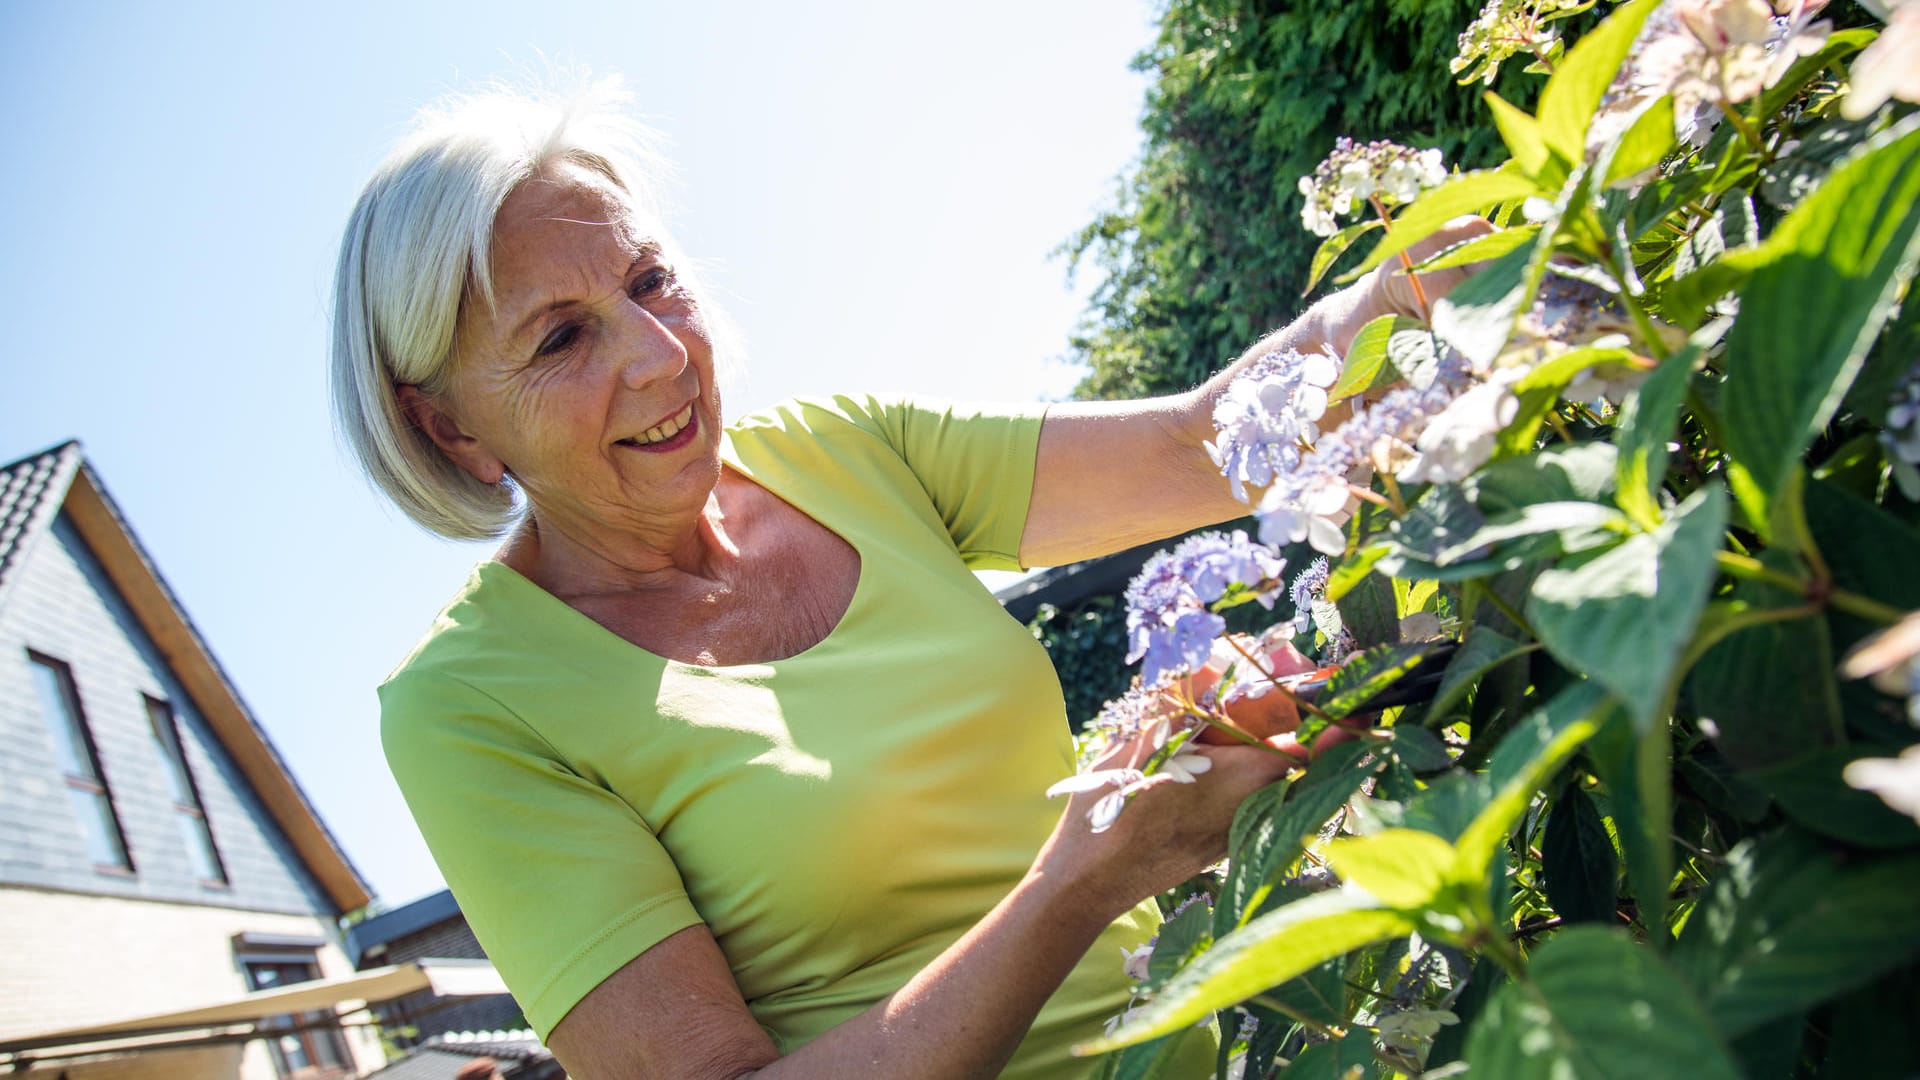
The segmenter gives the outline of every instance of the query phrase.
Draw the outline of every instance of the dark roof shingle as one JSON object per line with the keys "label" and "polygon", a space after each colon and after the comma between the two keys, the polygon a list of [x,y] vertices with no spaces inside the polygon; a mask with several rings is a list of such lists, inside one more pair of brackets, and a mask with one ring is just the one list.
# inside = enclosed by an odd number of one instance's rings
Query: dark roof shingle
{"label": "dark roof shingle", "polygon": [[77,439],[59,445],[0,467],[0,587],[4,587],[9,573],[21,560],[43,514],[55,513],[82,454]]}

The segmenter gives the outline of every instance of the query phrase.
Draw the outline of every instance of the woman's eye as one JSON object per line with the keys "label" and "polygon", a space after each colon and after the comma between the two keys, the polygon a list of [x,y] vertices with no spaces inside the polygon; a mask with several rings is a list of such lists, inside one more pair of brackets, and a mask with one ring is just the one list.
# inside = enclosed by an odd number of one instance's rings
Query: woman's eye
{"label": "woman's eye", "polygon": [[672,283],[673,273],[669,268],[657,267],[646,271],[635,279],[631,288],[631,295],[636,298],[661,292]]}
{"label": "woman's eye", "polygon": [[579,332],[578,324],[568,324],[554,330],[541,342],[536,351],[536,356],[545,357],[556,355],[566,350],[577,339]]}

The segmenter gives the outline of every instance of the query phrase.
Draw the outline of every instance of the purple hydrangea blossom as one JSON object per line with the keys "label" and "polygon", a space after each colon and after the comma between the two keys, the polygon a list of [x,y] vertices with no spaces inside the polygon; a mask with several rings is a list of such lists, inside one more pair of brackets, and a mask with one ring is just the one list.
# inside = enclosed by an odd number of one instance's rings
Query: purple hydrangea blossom
{"label": "purple hydrangea blossom", "polygon": [[1142,684],[1151,687],[1181,671],[1196,671],[1206,665],[1215,639],[1225,630],[1225,621],[1205,608],[1237,584],[1256,589],[1256,599],[1270,609],[1280,586],[1285,563],[1268,550],[1251,542],[1244,532],[1199,534],[1150,558],[1125,592],[1129,646],[1127,662],[1142,661]]}
{"label": "purple hydrangea blossom", "polygon": [[1324,596],[1330,575],[1330,563],[1326,557],[1319,557],[1297,576],[1290,587],[1290,599],[1296,610],[1292,625],[1292,634],[1304,633],[1312,627],[1312,606],[1314,601]]}
{"label": "purple hydrangea blossom", "polygon": [[1262,487],[1298,466],[1304,445],[1311,445],[1318,436],[1317,421],[1323,416],[1328,403],[1327,389],[1338,380],[1339,360],[1328,354],[1290,351],[1264,354],[1234,378],[1214,408],[1215,441],[1205,444],[1209,454],[1228,479],[1235,498],[1247,502],[1246,484]]}

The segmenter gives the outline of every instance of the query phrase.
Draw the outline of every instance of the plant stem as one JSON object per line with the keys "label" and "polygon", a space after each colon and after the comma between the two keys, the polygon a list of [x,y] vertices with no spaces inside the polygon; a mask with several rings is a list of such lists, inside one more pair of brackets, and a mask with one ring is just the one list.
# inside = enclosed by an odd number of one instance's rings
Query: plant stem
{"label": "plant stem", "polygon": [[1506,617],[1530,637],[1534,638],[1537,642],[1539,636],[1521,613],[1491,588],[1485,588],[1484,593],[1488,601]]}
{"label": "plant stem", "polygon": [[1502,932],[1494,930],[1489,932],[1483,946],[1485,953],[1491,957],[1516,981],[1526,981],[1526,970],[1523,961]]}
{"label": "plant stem", "polygon": [[[1414,269],[1414,265],[1408,252],[1403,249],[1398,256],[1399,260],[1405,271],[1423,321],[1429,325],[1433,322],[1430,301]],[[1391,216],[1384,203],[1377,194],[1369,195],[1369,200],[1382,222],[1383,233],[1390,233],[1393,225]]]}
{"label": "plant stem", "polygon": [[1229,645],[1277,689],[1292,701],[1298,711],[1331,721],[1331,717],[1317,706],[1301,697],[1289,686],[1282,682],[1230,634],[1224,636]]}
{"label": "plant stem", "polygon": [[1396,479],[1392,474],[1383,472],[1381,478],[1386,489],[1390,505],[1397,517],[1404,517],[1407,511],[1407,507]]}
{"label": "plant stem", "polygon": [[1324,1024],[1304,1015],[1294,1008],[1262,993],[1250,999],[1251,1003],[1286,1017],[1296,1023],[1320,1034],[1329,1039],[1340,1039],[1346,1034],[1344,1029]]}
{"label": "plant stem", "polygon": [[1752,557],[1723,550],[1715,553],[1721,570],[1731,576],[1760,581],[1805,597],[1815,603],[1823,603],[1843,612],[1886,625],[1897,623],[1904,617],[1904,613],[1890,606],[1834,586],[1826,579],[1799,579],[1768,567]]}
{"label": "plant stem", "polygon": [[1620,286],[1619,298],[1623,307],[1627,310],[1651,355],[1658,361],[1663,361],[1669,356],[1669,351],[1637,297],[1633,295],[1628,283],[1632,275],[1628,261],[1631,257],[1630,252],[1617,249],[1613,253],[1612,268],[1616,280]]}

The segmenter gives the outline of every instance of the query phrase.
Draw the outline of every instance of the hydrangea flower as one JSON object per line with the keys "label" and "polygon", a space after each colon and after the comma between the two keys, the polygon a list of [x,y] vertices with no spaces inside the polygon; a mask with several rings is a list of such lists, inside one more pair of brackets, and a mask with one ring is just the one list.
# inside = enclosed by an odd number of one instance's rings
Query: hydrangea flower
{"label": "hydrangea flower", "polygon": [[1552,20],[1577,11],[1587,6],[1586,0],[1489,0],[1480,13],[1458,37],[1458,54],[1450,62],[1450,70],[1460,77],[1461,84],[1476,81],[1489,85],[1494,81],[1502,62],[1524,53],[1551,60],[1559,51],[1559,34],[1551,25]]}
{"label": "hydrangea flower", "polygon": [[1418,483],[1458,483],[1490,459],[1499,434],[1517,415],[1519,403],[1510,386],[1525,372],[1511,367],[1497,370],[1490,379],[1469,388],[1455,398],[1428,422],[1415,443],[1419,454],[1398,472],[1399,478]]}
{"label": "hydrangea flower", "polygon": [[1920,0],[1887,0],[1887,22],[1881,33],[1853,62],[1849,75],[1850,89],[1840,108],[1843,117],[1852,120],[1864,119],[1891,98],[1920,104]]}
{"label": "hydrangea flower", "polygon": [[1385,1046],[1403,1055],[1423,1057],[1442,1027],[1459,1023],[1459,1017],[1448,1009],[1409,1008],[1380,1016],[1375,1025],[1376,1032]]}
{"label": "hydrangea flower", "polygon": [[1725,106],[1748,100],[1779,78],[1797,57],[1818,51],[1830,31],[1830,23],[1811,20],[1827,4],[1825,0],[1668,0],[1646,20],[1627,60],[1606,93],[1589,133],[1588,151],[1591,156],[1625,132],[1639,106],[1670,92],[1674,96],[1675,134],[1685,145],[1703,147]]}
{"label": "hydrangea flower", "polygon": [[1851,649],[1840,666],[1840,673],[1848,679],[1869,678],[1876,688],[1889,695],[1905,697],[1908,720],[1920,729],[1920,612],[1916,612],[1862,640]]}
{"label": "hydrangea flower", "polygon": [[1228,479],[1234,498],[1247,502],[1246,484],[1263,487],[1277,474],[1292,470],[1299,462],[1302,445],[1310,445],[1318,436],[1317,424],[1328,406],[1327,390],[1338,380],[1340,365],[1336,357],[1326,353],[1287,352],[1264,354],[1233,379],[1214,409],[1215,440],[1205,444],[1207,452]]}
{"label": "hydrangea flower", "polygon": [[1328,238],[1340,230],[1338,219],[1377,197],[1383,205],[1392,206],[1412,202],[1425,189],[1437,186],[1447,178],[1441,155],[1438,149],[1418,150],[1382,140],[1362,144],[1344,137],[1338,139],[1332,153],[1310,174],[1301,178],[1297,187],[1306,200],[1302,215],[1303,226],[1316,235]]}
{"label": "hydrangea flower", "polygon": [[1325,557],[1317,557],[1308,567],[1295,577],[1289,591],[1289,597],[1296,610],[1292,625],[1294,634],[1303,633],[1313,627],[1312,604],[1324,596],[1330,575],[1330,561]]}
{"label": "hydrangea flower", "polygon": [[1899,381],[1891,397],[1884,428],[1879,437],[1885,450],[1892,474],[1902,493],[1910,500],[1920,501],[1920,362],[1916,362]]}
{"label": "hydrangea flower", "polygon": [[1171,551],[1156,552],[1130,584],[1125,593],[1129,647],[1127,662],[1142,661],[1142,683],[1150,687],[1181,671],[1196,671],[1207,663],[1215,639],[1225,630],[1225,621],[1205,608],[1237,584],[1255,589],[1255,599],[1270,609],[1281,584],[1284,562],[1267,549],[1251,542],[1243,531],[1231,534],[1205,533],[1190,537]]}

